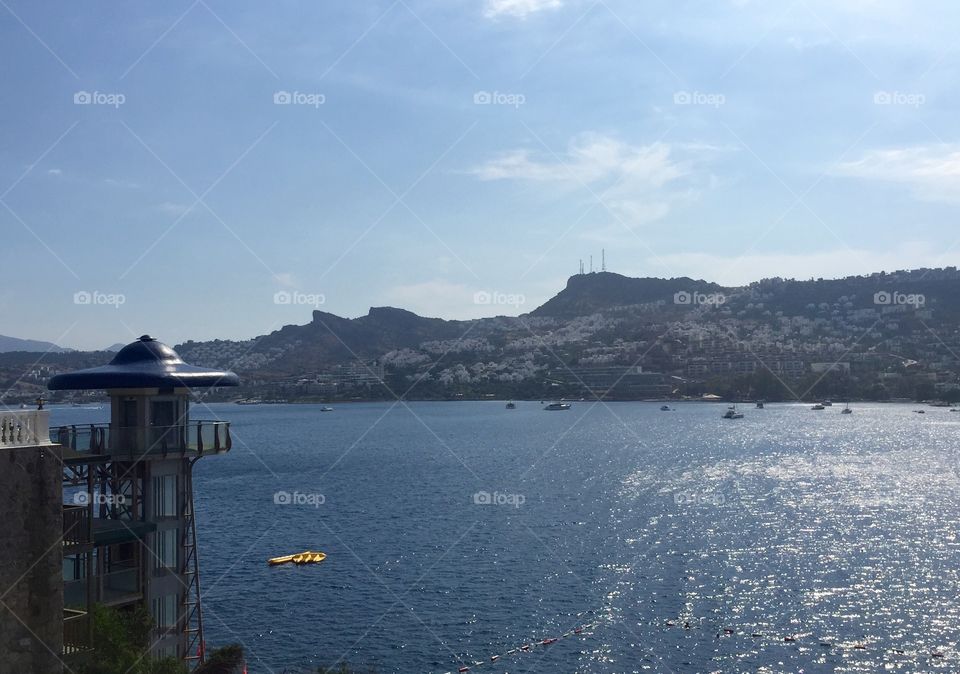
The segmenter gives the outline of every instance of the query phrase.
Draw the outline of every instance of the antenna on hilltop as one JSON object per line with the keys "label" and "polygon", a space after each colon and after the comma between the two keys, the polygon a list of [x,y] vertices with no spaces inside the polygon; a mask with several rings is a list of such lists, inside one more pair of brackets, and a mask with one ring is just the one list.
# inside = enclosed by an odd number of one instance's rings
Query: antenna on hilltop
{"label": "antenna on hilltop", "polygon": [[605,249],[602,249],[602,266],[601,271],[606,272],[605,259]]}
{"label": "antenna on hilltop", "polygon": [[593,263],[593,257],[594,256],[590,255],[590,272],[591,274],[594,272]]}

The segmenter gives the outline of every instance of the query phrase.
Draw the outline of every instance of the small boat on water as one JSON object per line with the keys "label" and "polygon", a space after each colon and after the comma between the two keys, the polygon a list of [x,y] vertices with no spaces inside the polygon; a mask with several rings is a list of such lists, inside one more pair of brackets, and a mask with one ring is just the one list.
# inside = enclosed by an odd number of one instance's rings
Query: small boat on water
{"label": "small boat on water", "polygon": [[811,410],[820,411],[825,410],[825,406],[821,403],[816,404],[810,408]]}
{"label": "small boat on water", "polygon": [[328,406],[324,406],[320,408],[320,412],[333,412],[334,408]]}
{"label": "small boat on water", "polygon": [[759,409],[765,409],[765,402],[761,400],[756,402],[756,408]]}
{"label": "small boat on water", "polygon": [[824,400],[821,404],[825,407],[830,407],[833,405],[832,401],[828,400]]}
{"label": "small boat on water", "polygon": [[853,412],[848,403],[841,412],[841,414],[852,414]]}
{"label": "small boat on water", "polygon": [[326,554],[322,552],[306,551],[305,552],[278,557],[272,558],[268,560],[268,565],[275,566],[289,563],[300,564],[310,564],[322,562],[327,558]]}
{"label": "small boat on water", "polygon": [[741,419],[745,416],[743,414],[738,412],[736,406],[730,406],[722,417],[724,419]]}
{"label": "small boat on water", "polygon": [[667,405],[663,405],[660,407],[660,411],[673,411],[672,408]]}
{"label": "small boat on water", "polygon": [[516,409],[516,405],[513,401],[509,401],[506,405],[506,409]]}
{"label": "small boat on water", "polygon": [[560,402],[552,402],[544,407],[543,409],[549,411],[559,411],[572,409],[570,403]]}

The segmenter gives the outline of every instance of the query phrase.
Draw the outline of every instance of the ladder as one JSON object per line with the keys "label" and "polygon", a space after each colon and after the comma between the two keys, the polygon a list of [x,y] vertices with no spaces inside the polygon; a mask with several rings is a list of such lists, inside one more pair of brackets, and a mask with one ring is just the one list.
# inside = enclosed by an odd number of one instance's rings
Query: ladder
{"label": "ladder", "polygon": [[183,620],[183,642],[186,648],[183,659],[191,670],[203,663],[205,658],[205,645],[203,631],[199,562],[197,548],[192,481],[192,471],[194,460],[184,459],[183,516],[184,525],[181,543],[182,557],[181,576],[186,589],[183,596],[182,612]]}

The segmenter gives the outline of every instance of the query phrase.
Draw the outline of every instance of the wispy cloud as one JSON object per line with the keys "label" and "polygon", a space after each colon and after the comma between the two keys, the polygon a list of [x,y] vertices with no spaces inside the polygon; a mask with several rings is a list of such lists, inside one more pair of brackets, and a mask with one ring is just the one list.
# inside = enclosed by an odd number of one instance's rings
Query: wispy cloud
{"label": "wispy cloud", "polygon": [[472,169],[470,173],[483,181],[510,180],[553,183],[570,188],[586,186],[593,195],[602,196],[603,203],[627,223],[634,225],[659,220],[670,211],[671,203],[679,198],[695,198],[696,194],[693,184],[697,178],[694,164],[723,149],[707,145],[675,145],[659,142],[647,145],[632,145],[606,135],[587,133],[573,139],[564,153],[559,156],[536,154],[526,149],[510,150]]}
{"label": "wispy cloud", "polygon": [[833,171],[838,175],[869,180],[901,184],[911,189],[918,198],[929,201],[960,202],[960,144],[943,144],[934,146],[918,146],[870,151],[858,160],[842,163]]}
{"label": "wispy cloud", "polygon": [[281,272],[274,275],[274,280],[283,287],[290,288],[298,288],[300,285],[296,277],[293,273],[285,272]]}
{"label": "wispy cloud", "polygon": [[62,175],[63,171],[61,169],[57,168],[52,168],[47,171],[47,174],[50,175],[54,176],[58,176]]}
{"label": "wispy cloud", "polygon": [[952,258],[944,258],[942,252],[923,242],[913,241],[904,243],[895,250],[886,251],[840,248],[806,252],[757,252],[739,256],[696,252],[669,254],[645,260],[639,269],[654,269],[663,274],[671,273],[707,279],[728,286],[740,286],[762,278],[775,277],[805,279],[814,278],[839,278],[852,275],[909,268],[932,267],[955,263]]}
{"label": "wispy cloud", "polygon": [[530,15],[548,9],[555,9],[561,7],[563,3],[562,0],[487,0],[485,11],[485,15],[490,18],[496,18],[502,16],[509,16],[519,18],[525,18]]}

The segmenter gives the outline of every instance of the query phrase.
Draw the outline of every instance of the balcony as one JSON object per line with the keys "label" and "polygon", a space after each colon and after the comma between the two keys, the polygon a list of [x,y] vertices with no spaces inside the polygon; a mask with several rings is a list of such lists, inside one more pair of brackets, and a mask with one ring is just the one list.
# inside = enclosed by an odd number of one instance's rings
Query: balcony
{"label": "balcony", "polygon": [[[93,587],[92,603],[98,603],[108,606],[120,605],[140,600],[143,595],[139,568],[134,564],[128,565],[115,565],[113,570],[107,573],[92,577]],[[87,606],[87,579],[64,581],[64,606],[70,609],[81,610]]]}
{"label": "balcony", "polygon": [[65,460],[79,456],[106,455],[122,458],[136,459],[145,456],[194,453],[199,456],[210,453],[224,453],[232,448],[229,422],[215,421],[194,421],[187,424],[172,426],[128,427],[113,427],[109,424],[98,424],[52,427],[49,434],[52,441],[60,444],[69,451],[64,454]]}
{"label": "balcony", "polygon": [[48,430],[49,422],[49,412],[45,410],[0,411],[0,448],[30,447],[50,444],[50,438]]}

